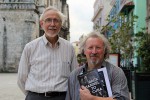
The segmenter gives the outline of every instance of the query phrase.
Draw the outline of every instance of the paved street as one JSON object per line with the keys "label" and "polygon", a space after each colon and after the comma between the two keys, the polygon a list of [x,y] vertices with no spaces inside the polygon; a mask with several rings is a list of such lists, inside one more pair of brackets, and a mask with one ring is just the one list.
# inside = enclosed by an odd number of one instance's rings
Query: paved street
{"label": "paved street", "polygon": [[25,98],[24,94],[21,92],[17,84],[17,73],[0,73],[0,100],[24,100]]}
{"label": "paved street", "polygon": [[24,100],[25,96],[24,95],[20,90],[17,85],[17,74],[15,73],[10,73],[4,74],[6,73],[0,73],[0,100]]}

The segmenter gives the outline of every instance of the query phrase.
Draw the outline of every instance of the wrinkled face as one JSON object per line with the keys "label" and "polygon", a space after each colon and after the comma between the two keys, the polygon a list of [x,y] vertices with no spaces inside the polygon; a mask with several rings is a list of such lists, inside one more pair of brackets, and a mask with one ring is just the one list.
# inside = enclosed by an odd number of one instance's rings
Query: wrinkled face
{"label": "wrinkled face", "polygon": [[93,65],[91,66],[96,66],[102,64],[102,63],[104,59],[105,50],[103,41],[98,38],[96,38],[90,37],[92,38],[88,38],[85,45],[84,53],[86,56],[88,63],[89,64],[91,64],[88,66]]}
{"label": "wrinkled face", "polygon": [[56,12],[52,10],[48,10],[48,12],[47,10],[43,16],[43,20],[40,21],[40,24],[43,29],[45,32],[45,36],[48,37],[56,37],[54,36],[58,35],[59,32],[61,28],[61,20],[57,12]]}

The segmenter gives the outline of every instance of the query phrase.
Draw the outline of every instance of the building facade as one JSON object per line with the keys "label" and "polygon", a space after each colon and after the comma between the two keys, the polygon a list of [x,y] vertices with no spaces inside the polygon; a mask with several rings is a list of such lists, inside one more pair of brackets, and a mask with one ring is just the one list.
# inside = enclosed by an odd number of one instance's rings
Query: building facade
{"label": "building facade", "polygon": [[93,8],[94,6],[94,14],[92,19],[93,25],[94,23],[93,30],[96,30],[101,31],[103,29],[103,25],[104,27],[107,23],[107,21],[108,15],[112,7],[110,4],[110,1],[112,0],[95,0],[94,4]]}
{"label": "building facade", "polygon": [[149,35],[150,33],[150,0],[145,1],[148,2],[145,4],[147,4],[146,8],[147,12],[146,23]]}
{"label": "building facade", "polygon": [[79,53],[79,41],[76,41],[72,43],[73,46],[75,51],[76,57]]}
{"label": "building facade", "polygon": [[[142,30],[141,28],[147,27],[146,26],[146,0],[141,0],[143,1],[139,0],[112,0],[111,3],[113,7],[112,8],[109,15],[110,17],[110,19],[116,16],[121,13],[125,15],[125,19],[123,20],[128,21],[132,18],[130,17],[134,15],[138,16],[138,20],[137,18],[136,22],[134,22],[133,29],[129,34],[135,34]],[[134,49],[132,59],[131,59],[133,62],[134,66],[138,66],[140,64],[138,64],[139,62],[138,57],[135,50]],[[113,23],[113,27],[116,31],[117,29],[121,24],[120,21],[123,19],[121,19],[115,23]],[[138,44],[135,43],[137,42],[131,41],[134,47],[135,45],[135,48]]]}
{"label": "building facade", "polygon": [[39,37],[39,36],[43,35],[43,32],[40,27],[39,22],[39,18],[44,9],[49,6],[54,6],[60,10],[66,17],[67,18],[61,30],[60,35],[62,37],[66,39],[69,39],[69,15],[68,6],[66,2],[66,0],[0,0],[0,72],[17,72],[19,61],[23,50],[26,43],[27,43],[34,39]]}
{"label": "building facade", "polygon": [[[149,4],[149,0],[95,0],[94,7],[94,15],[92,20],[94,24],[93,29],[96,30],[100,31],[102,33],[108,38],[109,38],[112,36],[112,32],[108,30],[103,29],[102,25],[103,26],[112,26],[116,33],[119,31],[119,27],[123,26],[122,25],[122,21],[127,22],[131,20],[133,16],[134,15],[138,16],[138,18],[135,23],[134,21],[133,28],[128,31],[127,29],[126,31],[127,33],[132,34],[132,36],[142,30],[142,28],[148,27],[148,32],[150,32],[149,23],[150,20],[149,15],[150,15],[149,8],[148,9],[150,2]],[[138,66],[140,61],[135,50],[134,49],[132,53],[130,53],[130,59],[124,59],[122,60],[123,64],[125,60],[129,65],[131,61],[133,62],[134,66]],[[133,37],[131,37],[131,39],[129,42],[135,47],[139,45],[135,42],[131,40],[133,40]],[[123,20],[120,16],[119,18],[118,15],[120,14],[122,14],[125,16]],[[117,18],[118,17],[118,18],[114,23],[113,18]],[[109,22],[106,21],[106,18],[109,18]],[[146,12],[146,4],[147,6],[147,15]]]}

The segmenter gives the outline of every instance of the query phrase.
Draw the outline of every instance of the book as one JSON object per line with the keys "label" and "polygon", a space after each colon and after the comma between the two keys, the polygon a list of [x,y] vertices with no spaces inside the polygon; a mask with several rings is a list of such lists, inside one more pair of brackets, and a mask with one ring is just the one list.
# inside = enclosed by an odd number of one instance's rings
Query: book
{"label": "book", "polygon": [[86,87],[88,90],[89,88],[90,93],[93,95],[103,97],[112,97],[112,91],[110,86],[110,82],[109,81],[107,71],[105,66],[104,68],[96,69],[93,70],[86,73],[84,73],[80,75],[78,75],[78,79],[81,87],[81,85],[82,85]]}

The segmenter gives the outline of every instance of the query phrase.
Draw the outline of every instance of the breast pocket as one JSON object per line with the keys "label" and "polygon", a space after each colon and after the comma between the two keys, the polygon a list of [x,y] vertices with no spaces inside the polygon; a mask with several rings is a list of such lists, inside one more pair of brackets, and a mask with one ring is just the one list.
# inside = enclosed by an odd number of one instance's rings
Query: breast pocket
{"label": "breast pocket", "polygon": [[63,61],[62,64],[61,72],[63,77],[68,77],[70,73],[70,62],[66,61]]}

